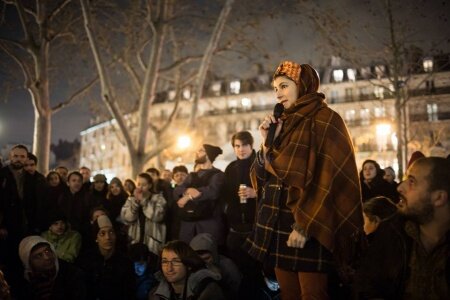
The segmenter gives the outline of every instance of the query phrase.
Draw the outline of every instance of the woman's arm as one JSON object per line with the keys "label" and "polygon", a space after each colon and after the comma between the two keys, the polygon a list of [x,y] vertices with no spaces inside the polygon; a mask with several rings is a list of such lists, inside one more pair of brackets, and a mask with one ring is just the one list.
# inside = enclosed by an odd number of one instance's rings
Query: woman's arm
{"label": "woman's arm", "polygon": [[136,203],[134,196],[130,196],[127,200],[123,206],[121,210],[121,218],[127,223],[133,223],[137,221],[138,215],[138,209],[139,205],[140,204]]}
{"label": "woman's arm", "polygon": [[151,220],[153,222],[162,222],[164,218],[166,210],[166,201],[162,194],[155,194],[151,196],[151,199],[147,200],[143,206],[143,212],[147,219]]}

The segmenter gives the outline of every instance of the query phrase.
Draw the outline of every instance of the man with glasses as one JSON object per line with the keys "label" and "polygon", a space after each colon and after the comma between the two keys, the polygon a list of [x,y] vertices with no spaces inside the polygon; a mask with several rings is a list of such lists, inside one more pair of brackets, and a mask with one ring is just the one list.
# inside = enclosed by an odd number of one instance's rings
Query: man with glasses
{"label": "man with glasses", "polygon": [[172,241],[165,245],[162,251],[161,258],[161,269],[164,276],[154,293],[149,298],[150,300],[167,299],[210,299],[221,300],[225,299],[224,295],[217,281],[220,280],[220,275],[212,271],[208,270],[202,260],[189,245],[181,241]]}

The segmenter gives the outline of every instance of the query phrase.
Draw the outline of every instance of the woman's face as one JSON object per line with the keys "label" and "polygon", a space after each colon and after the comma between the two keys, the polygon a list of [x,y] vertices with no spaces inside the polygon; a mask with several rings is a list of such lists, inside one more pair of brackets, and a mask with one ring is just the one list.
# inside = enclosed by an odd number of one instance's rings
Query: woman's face
{"label": "woman's face", "polygon": [[363,176],[365,180],[369,181],[373,179],[377,175],[377,171],[375,166],[373,163],[369,162],[368,162],[364,164],[363,169]]}
{"label": "woman's face", "polygon": [[282,103],[285,109],[287,109],[293,105],[297,99],[299,94],[298,88],[295,82],[284,76],[280,76],[275,78],[273,82],[273,86],[276,96],[278,103]]}
{"label": "woman's face", "polygon": [[119,185],[115,183],[111,183],[109,187],[110,189],[111,194],[115,196],[117,196],[121,193],[121,189]]}
{"label": "woman's face", "polygon": [[99,231],[97,235],[97,239],[96,241],[98,245],[99,249],[105,250],[106,251],[110,251],[114,249],[116,241],[116,235],[114,229],[111,227],[104,227],[99,230]]}
{"label": "woman's face", "polygon": [[384,169],[385,173],[385,174],[383,178],[390,183],[394,182],[395,178],[395,176],[394,172],[390,169]]}
{"label": "woman's face", "polygon": [[137,180],[137,188],[142,189],[140,190],[144,193],[146,193],[150,192],[151,187],[152,187],[146,179],[142,177],[138,177]]}
{"label": "woman's face", "polygon": [[174,284],[180,283],[184,281],[187,273],[187,269],[185,265],[181,261],[181,260],[175,252],[168,250],[163,250],[161,257],[161,266],[164,276],[169,283]]}
{"label": "woman's face", "polygon": [[51,187],[55,187],[59,185],[60,183],[60,177],[58,176],[59,175],[54,173],[49,176],[49,184]]}
{"label": "woman's face", "polygon": [[96,210],[92,212],[91,219],[91,225],[96,219],[97,221],[97,218],[103,215],[106,215],[106,212],[104,210],[100,209],[98,210]]}
{"label": "woman's face", "polygon": [[135,186],[134,185],[131,181],[125,181],[124,186],[125,191],[126,191],[130,194],[132,194],[134,191]]}

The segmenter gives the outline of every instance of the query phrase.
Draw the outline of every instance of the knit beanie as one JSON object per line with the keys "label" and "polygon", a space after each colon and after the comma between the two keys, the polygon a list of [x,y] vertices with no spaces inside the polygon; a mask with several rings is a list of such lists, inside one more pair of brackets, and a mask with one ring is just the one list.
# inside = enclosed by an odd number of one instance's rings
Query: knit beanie
{"label": "knit beanie", "polygon": [[417,151],[413,152],[408,162],[407,167],[408,169],[417,159],[425,157],[425,155],[420,151]]}
{"label": "knit beanie", "polygon": [[208,157],[211,162],[211,163],[215,160],[217,156],[223,153],[222,149],[216,146],[211,145],[207,144],[203,144],[203,146]]}
{"label": "knit beanie", "polygon": [[27,280],[29,280],[29,275],[32,271],[30,264],[30,254],[34,247],[40,244],[48,244],[55,255],[55,260],[56,274],[58,273],[59,267],[58,259],[53,245],[43,238],[39,236],[28,236],[21,241],[19,245],[19,256],[24,266],[24,275]]}
{"label": "knit beanie", "polygon": [[113,228],[113,227],[112,223],[107,215],[101,215],[93,222],[92,227],[92,233],[94,240],[97,238],[97,235],[101,228],[109,227]]}
{"label": "knit beanie", "polygon": [[[64,214],[61,211],[57,210],[50,213],[47,219],[47,228],[54,224],[55,222],[60,221],[60,220],[66,222],[66,228],[68,224],[67,219]],[[67,228],[66,229],[67,231]]]}

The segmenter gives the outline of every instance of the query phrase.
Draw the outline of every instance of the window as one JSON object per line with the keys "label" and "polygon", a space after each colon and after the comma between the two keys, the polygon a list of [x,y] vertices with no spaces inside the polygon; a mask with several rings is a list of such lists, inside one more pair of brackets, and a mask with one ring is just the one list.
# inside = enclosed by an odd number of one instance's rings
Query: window
{"label": "window", "polygon": [[427,57],[423,59],[423,68],[425,72],[432,72],[433,70],[433,58],[429,57]]}
{"label": "window", "polygon": [[431,103],[433,104],[427,104],[427,109],[428,121],[438,121],[438,107],[436,103]]}
{"label": "window", "polygon": [[175,90],[170,90],[168,93],[168,100],[171,101],[175,100],[176,92]]}
{"label": "window", "polygon": [[355,121],[355,117],[356,113],[355,110],[349,110],[345,112],[345,118],[346,122],[350,124],[350,125],[354,123]]}
{"label": "window", "polygon": [[251,109],[252,105],[252,103],[251,99],[247,98],[242,98],[241,100],[241,104],[244,109],[244,110]]}
{"label": "window", "polygon": [[338,91],[334,90],[331,90],[330,95],[330,103],[336,103],[338,100]]}
{"label": "window", "polygon": [[239,94],[240,92],[241,85],[240,81],[234,81],[230,82],[230,93],[233,94]]}
{"label": "window", "polygon": [[220,96],[221,89],[222,85],[221,87],[221,82],[214,82],[211,86],[211,91],[214,96]]}
{"label": "window", "polygon": [[347,69],[347,74],[348,80],[354,82],[356,79],[356,70],[354,69]]}
{"label": "window", "polygon": [[370,67],[365,67],[361,68],[361,76],[365,79],[369,79],[371,76],[371,72]]}
{"label": "window", "polygon": [[343,80],[344,74],[343,70],[339,69],[338,70],[334,70],[333,73],[333,78],[334,82],[342,82]]}
{"label": "window", "polygon": [[346,101],[351,101],[355,100],[353,98],[353,89],[351,88],[345,88],[345,97]]}
{"label": "window", "polygon": [[384,77],[386,73],[386,69],[384,65],[378,65],[376,66],[375,67],[375,73],[378,79],[379,78]]}
{"label": "window", "polygon": [[361,108],[360,115],[361,121],[361,125],[369,125],[370,123],[370,110],[366,108],[362,109]]}
{"label": "window", "polygon": [[183,99],[187,100],[191,99],[191,92],[189,88],[185,88],[182,93],[182,95]]}
{"label": "window", "polygon": [[368,87],[362,87],[360,88],[359,89],[359,99],[362,100],[368,100],[370,97],[369,98],[370,92]]}
{"label": "window", "polygon": [[375,86],[374,89],[374,93],[376,98],[379,99],[384,99],[384,88],[379,86]]}
{"label": "window", "polygon": [[375,117],[378,118],[384,117],[386,116],[386,112],[384,107],[375,107],[374,112]]}

